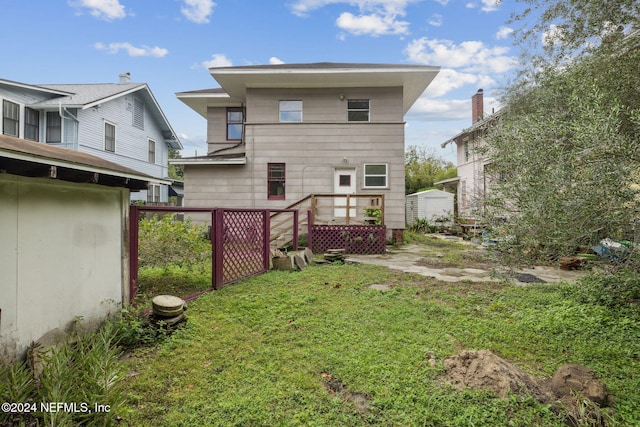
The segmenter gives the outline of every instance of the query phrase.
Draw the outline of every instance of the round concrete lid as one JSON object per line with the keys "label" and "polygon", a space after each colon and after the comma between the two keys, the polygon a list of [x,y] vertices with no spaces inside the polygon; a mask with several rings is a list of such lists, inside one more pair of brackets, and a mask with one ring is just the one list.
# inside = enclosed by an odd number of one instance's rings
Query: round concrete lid
{"label": "round concrete lid", "polygon": [[169,295],[160,295],[152,298],[152,306],[162,309],[170,309],[168,310],[182,309],[185,303],[185,301],[181,298]]}

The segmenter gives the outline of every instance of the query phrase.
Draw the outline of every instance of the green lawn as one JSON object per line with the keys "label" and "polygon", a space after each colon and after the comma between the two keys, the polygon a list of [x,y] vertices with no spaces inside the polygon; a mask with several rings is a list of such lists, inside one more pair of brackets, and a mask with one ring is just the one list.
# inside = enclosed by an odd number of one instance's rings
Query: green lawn
{"label": "green lawn", "polygon": [[[465,349],[488,349],[538,377],[549,377],[561,364],[578,363],[591,367],[606,384],[616,401],[612,425],[631,426],[640,424],[640,325],[639,318],[601,307],[576,302],[568,286],[536,285],[522,287],[501,283],[441,283],[432,279],[365,265],[312,266],[301,272],[274,271],[206,294],[188,305],[188,325],[156,348],[137,349],[126,361],[131,376],[124,384],[127,401],[121,415],[124,425],[147,426],[361,426],[564,426],[563,420],[546,407],[528,398],[497,399],[488,392],[455,390],[444,382],[443,360]],[[374,283],[392,285],[392,290],[380,291],[367,288]]]}

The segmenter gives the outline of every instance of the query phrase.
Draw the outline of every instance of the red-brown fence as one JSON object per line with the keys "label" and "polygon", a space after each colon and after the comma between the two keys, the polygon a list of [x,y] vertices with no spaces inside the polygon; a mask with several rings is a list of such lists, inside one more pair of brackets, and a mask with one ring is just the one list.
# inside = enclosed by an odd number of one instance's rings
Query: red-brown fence
{"label": "red-brown fence", "polygon": [[292,212],[292,229],[294,230],[293,249],[297,251],[298,232],[298,211],[294,209],[275,209],[271,210],[259,209],[197,208],[147,206],[130,206],[130,301],[134,300],[138,287],[138,268],[139,221],[141,212],[168,213],[199,213],[209,216],[211,227],[212,263],[212,289],[217,289],[241,279],[263,273],[269,269],[270,263],[270,215],[275,212]]}

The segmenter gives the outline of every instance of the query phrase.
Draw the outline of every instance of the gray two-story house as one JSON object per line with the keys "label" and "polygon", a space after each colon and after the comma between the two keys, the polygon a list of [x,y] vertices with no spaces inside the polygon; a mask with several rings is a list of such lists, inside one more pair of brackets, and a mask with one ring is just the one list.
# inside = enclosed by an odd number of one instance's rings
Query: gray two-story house
{"label": "gray two-story house", "polygon": [[92,84],[41,84],[35,85],[0,79],[0,101],[2,105],[2,121],[0,125],[0,133],[50,145],[88,153],[157,179],[146,190],[131,193],[132,200],[141,200],[152,203],[166,203],[169,197],[168,160],[170,150],[180,150],[182,146],[147,84],[131,82],[129,73],[121,73],[118,83]]}
{"label": "gray two-story house", "polygon": [[[411,65],[332,63],[312,63],[221,67],[211,68],[210,73],[221,87],[178,93],[177,97],[207,120],[208,155],[170,161],[185,167],[185,207],[203,207],[287,208],[312,195],[384,195],[384,222],[388,232],[405,229],[404,184],[405,114],[437,75],[439,67]],[[357,215],[356,209],[333,207],[334,218]],[[335,206],[344,206],[344,201],[336,199]]]}

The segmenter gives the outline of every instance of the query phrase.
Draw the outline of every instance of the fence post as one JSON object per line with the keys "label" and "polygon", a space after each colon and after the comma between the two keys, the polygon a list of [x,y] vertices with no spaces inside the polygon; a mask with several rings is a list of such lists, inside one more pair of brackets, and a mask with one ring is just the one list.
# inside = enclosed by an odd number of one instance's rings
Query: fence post
{"label": "fence post", "polygon": [[298,239],[299,229],[298,231],[299,223],[299,210],[295,209],[293,212],[293,251],[297,251],[298,249]]}
{"label": "fence post", "polygon": [[313,232],[312,234],[313,226],[313,214],[311,210],[307,210],[307,238],[308,242],[307,243],[309,248],[313,250]]}
{"label": "fence post", "polygon": [[223,216],[224,210],[219,208],[212,211],[212,246],[213,250],[212,259],[212,285],[214,289],[219,289],[219,287],[223,282],[223,265],[224,231]]}
{"label": "fence post", "polygon": [[137,206],[130,206],[129,219],[129,300],[129,304],[133,301],[137,293],[138,287],[139,252],[139,210]]}
{"label": "fence post", "polygon": [[264,248],[263,253],[263,267],[265,271],[269,271],[271,254],[270,247],[270,218],[271,214],[269,210],[265,210],[263,213],[263,244]]}

